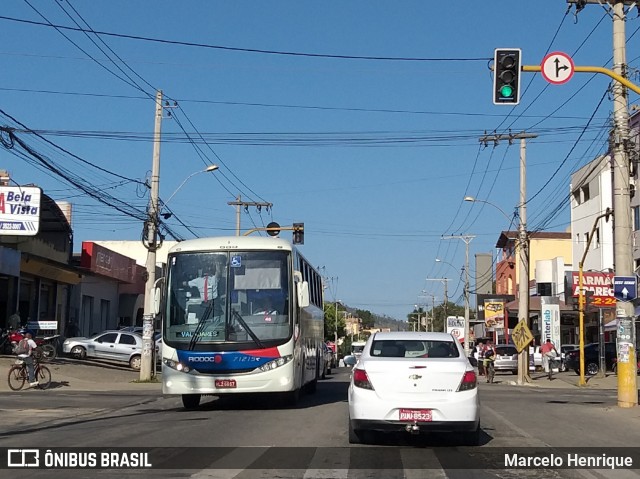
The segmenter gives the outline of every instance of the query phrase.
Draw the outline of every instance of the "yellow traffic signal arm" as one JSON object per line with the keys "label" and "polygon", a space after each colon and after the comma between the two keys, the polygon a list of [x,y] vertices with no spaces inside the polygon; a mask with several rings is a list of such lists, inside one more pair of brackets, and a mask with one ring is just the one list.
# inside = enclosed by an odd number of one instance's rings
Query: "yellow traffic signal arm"
{"label": "yellow traffic signal arm", "polygon": [[[610,77],[640,95],[640,87],[639,87],[628,80],[609,69],[603,67],[591,66],[574,66],[574,72],[602,73]],[[523,65],[520,70],[527,72],[541,72],[541,65]]]}

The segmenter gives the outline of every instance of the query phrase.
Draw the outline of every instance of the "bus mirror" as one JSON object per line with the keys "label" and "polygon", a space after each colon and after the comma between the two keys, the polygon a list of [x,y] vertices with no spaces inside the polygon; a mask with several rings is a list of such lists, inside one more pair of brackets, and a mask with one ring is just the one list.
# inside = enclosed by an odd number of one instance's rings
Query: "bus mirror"
{"label": "bus mirror", "polygon": [[302,282],[297,282],[298,307],[302,308],[306,308],[310,305],[309,290],[309,286],[308,282],[304,281]]}
{"label": "bus mirror", "polygon": [[160,310],[161,296],[161,292],[160,288],[155,288],[152,293],[152,304],[154,315],[155,315],[159,314]]}

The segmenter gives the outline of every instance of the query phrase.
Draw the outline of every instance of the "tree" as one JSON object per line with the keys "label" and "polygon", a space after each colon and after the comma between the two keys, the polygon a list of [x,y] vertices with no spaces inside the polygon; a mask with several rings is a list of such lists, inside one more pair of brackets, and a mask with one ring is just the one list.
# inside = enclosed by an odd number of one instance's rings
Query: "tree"
{"label": "tree", "polygon": [[370,311],[357,309],[355,313],[357,317],[361,319],[361,324],[363,329],[371,329],[375,327],[375,320],[374,316]]}
{"label": "tree", "polygon": [[336,303],[338,307],[337,311],[338,315],[337,321],[338,331],[338,337],[345,337],[345,326],[344,317],[341,311],[341,303],[325,302],[323,306],[325,318],[324,329],[324,336],[325,340],[335,341],[336,321]]}

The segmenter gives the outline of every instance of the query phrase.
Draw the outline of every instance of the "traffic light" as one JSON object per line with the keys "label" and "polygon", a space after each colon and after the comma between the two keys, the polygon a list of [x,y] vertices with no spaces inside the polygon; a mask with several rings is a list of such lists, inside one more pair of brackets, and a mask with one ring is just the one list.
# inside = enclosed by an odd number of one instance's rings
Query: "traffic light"
{"label": "traffic light", "polygon": [[304,244],[304,223],[293,223],[293,244]]}
{"label": "traffic light", "polygon": [[494,104],[499,104],[518,105],[520,97],[520,81],[521,59],[521,49],[496,49],[494,57],[494,100]]}

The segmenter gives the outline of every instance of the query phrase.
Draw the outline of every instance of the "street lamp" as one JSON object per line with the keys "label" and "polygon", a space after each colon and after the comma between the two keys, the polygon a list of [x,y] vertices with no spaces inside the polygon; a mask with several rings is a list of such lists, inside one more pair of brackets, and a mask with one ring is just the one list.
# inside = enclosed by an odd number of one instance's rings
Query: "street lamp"
{"label": "street lamp", "polygon": [[[152,176],[150,199],[147,224],[144,228],[148,228],[148,242],[147,249],[145,294],[143,318],[143,349],[141,358],[140,381],[147,381],[151,379],[153,360],[153,351],[154,347],[153,336],[155,309],[153,302],[153,295],[156,284],[156,252],[159,246],[156,242],[157,230],[160,210],[159,205],[159,145],[154,143],[154,169]],[[205,169],[191,174],[184,180],[164,204],[168,202],[186,182],[190,178],[196,174],[216,170],[219,166],[211,164]],[[156,115],[156,122],[160,121],[162,109],[159,107],[160,116]]]}
{"label": "street lamp", "polygon": [[[189,179],[196,175],[201,173],[212,172],[220,168],[215,164],[210,164],[206,169],[197,171],[192,173],[184,179],[182,183],[178,187],[170,196],[167,200],[163,202],[163,206],[166,206],[169,202],[176,194],[186,183]],[[171,216],[171,213],[166,213],[162,215],[166,220]]]}
{"label": "street lamp", "polygon": [[501,208],[495,204],[485,200],[478,199],[474,197],[470,196],[465,196],[464,199],[465,202],[474,202],[487,204],[494,207],[495,208],[501,212],[510,223],[514,222],[513,221],[513,217],[511,217]]}

